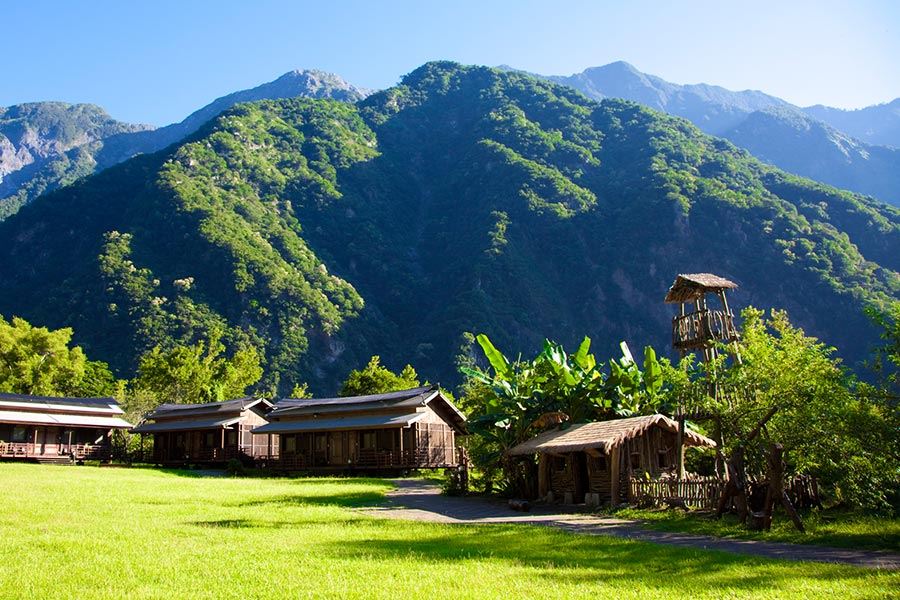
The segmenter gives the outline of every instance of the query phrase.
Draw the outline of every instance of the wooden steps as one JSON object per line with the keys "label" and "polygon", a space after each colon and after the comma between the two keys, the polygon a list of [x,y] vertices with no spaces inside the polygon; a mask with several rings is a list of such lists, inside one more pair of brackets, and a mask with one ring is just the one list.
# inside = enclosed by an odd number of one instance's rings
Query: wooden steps
{"label": "wooden steps", "polygon": [[66,455],[41,455],[32,457],[35,461],[41,464],[54,464],[65,465],[72,464],[72,460],[70,456]]}

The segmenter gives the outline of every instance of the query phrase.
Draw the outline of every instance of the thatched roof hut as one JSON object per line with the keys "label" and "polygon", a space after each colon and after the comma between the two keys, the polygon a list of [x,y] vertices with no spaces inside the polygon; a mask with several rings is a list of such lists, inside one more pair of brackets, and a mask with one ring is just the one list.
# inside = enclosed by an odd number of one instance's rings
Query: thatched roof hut
{"label": "thatched roof hut", "polygon": [[589,502],[598,504],[607,501],[617,505],[621,490],[628,492],[632,476],[641,473],[657,476],[667,472],[675,472],[681,459],[679,443],[687,446],[716,447],[714,441],[690,429],[685,429],[683,441],[679,442],[678,423],[662,414],[651,415],[575,425],[548,431],[514,447],[508,453],[513,456],[528,457],[538,456],[538,497],[546,497],[551,493],[569,503]]}

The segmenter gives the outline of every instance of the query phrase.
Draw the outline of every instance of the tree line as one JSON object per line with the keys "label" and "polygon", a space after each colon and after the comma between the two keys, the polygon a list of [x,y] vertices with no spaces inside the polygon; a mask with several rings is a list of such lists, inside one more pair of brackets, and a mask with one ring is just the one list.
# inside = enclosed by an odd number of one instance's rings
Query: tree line
{"label": "tree line", "polygon": [[[469,415],[470,436],[465,440],[483,489],[512,492],[527,485],[528,472],[506,454],[512,447],[553,426],[660,412],[671,415],[678,401],[718,417],[719,430],[712,433],[708,422],[691,423],[692,427],[721,439],[723,453],[732,452],[764,414],[774,411],[760,436],[744,450],[749,470],[764,470],[766,444],[772,439],[783,445],[789,474],[814,474],[835,501],[895,513],[900,503],[900,301],[883,310],[869,309],[870,317],[881,326],[882,340],[867,365],[871,377],[864,381],[842,364],[835,350],[793,325],[784,311],[743,310],[740,342],[719,347],[718,360],[705,364],[690,355],[676,362],[661,357],[648,345],[637,358],[623,341],[620,356],[602,362],[591,351],[591,340],[587,336],[573,353],[549,339],[535,357],[510,359],[484,335],[467,335],[466,351],[456,359],[464,381],[456,391],[460,407]],[[79,346],[71,346],[72,330],[37,327],[20,318],[0,319],[0,391],[29,394],[117,398],[135,422],[158,403],[198,403],[218,401],[254,393],[263,373],[260,351],[250,345],[228,352],[217,334],[189,345],[155,346],[140,358],[136,375],[130,380],[117,379],[105,363],[90,360]],[[338,393],[343,397],[419,387],[421,378],[410,364],[395,374],[374,355],[366,365],[349,373]],[[308,397],[311,393],[305,384],[296,385],[291,397]],[[717,396],[709,393],[711,381],[721,389],[744,391]],[[696,470],[711,469],[709,464],[693,464]]]}

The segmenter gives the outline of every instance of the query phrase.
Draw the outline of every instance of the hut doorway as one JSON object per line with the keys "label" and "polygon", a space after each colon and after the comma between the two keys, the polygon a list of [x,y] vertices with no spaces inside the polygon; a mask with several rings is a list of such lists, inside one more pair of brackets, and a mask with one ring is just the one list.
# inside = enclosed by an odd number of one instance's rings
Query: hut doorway
{"label": "hut doorway", "polygon": [[587,467],[587,455],[583,452],[576,452],[572,454],[572,462],[574,486],[574,493],[573,502],[576,504],[581,504],[585,502],[585,497],[589,487],[589,477]]}

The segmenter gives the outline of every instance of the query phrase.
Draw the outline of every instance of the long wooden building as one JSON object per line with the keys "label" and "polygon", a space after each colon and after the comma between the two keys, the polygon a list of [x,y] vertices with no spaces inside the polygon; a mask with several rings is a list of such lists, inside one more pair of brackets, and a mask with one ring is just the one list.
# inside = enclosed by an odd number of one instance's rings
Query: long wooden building
{"label": "long wooden building", "polygon": [[[550,491],[556,499],[568,499],[575,504],[585,502],[586,494],[597,494],[598,501],[616,504],[627,495],[632,477],[647,475],[653,477],[676,471],[678,423],[663,415],[650,415],[560,427],[544,433],[509,450],[511,456],[538,456],[538,495],[545,498]],[[685,429],[684,446],[716,447],[714,441],[690,429]]]}
{"label": "long wooden building", "polygon": [[113,398],[84,398],[50,397],[3,393],[0,396],[0,458],[25,459],[43,462],[67,462],[73,460],[109,460],[111,452],[111,437],[114,430],[131,428],[131,424],[121,418],[123,411]]}
{"label": "long wooden building", "polygon": [[273,404],[265,399],[247,397],[220,402],[200,404],[163,404],[154,409],[132,432],[143,436],[150,435],[153,439],[152,461],[158,464],[219,463],[234,459],[247,461],[278,456],[278,436],[267,433],[252,433],[253,429],[268,422],[266,418],[273,408]]}
{"label": "long wooden building", "polygon": [[278,434],[280,438],[280,467],[286,469],[396,469],[453,467],[458,465],[456,437],[465,433],[465,417],[441,392],[437,386],[428,386],[383,394],[338,398],[308,399],[282,399],[268,416],[269,424],[253,429],[256,434]]}

